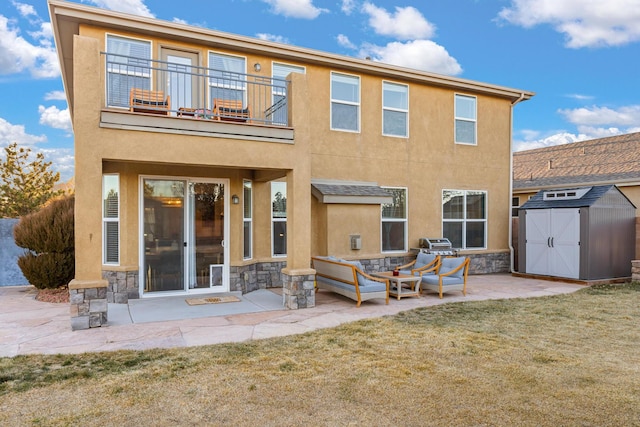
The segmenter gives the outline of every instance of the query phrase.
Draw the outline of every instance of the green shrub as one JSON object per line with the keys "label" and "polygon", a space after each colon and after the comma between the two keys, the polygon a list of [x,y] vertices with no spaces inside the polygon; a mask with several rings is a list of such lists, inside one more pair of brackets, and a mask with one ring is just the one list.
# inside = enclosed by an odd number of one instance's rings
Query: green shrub
{"label": "green shrub", "polygon": [[18,265],[26,279],[34,286],[39,289],[56,288],[67,285],[73,279],[75,272],[74,221],[74,196],[54,200],[40,210],[23,217],[14,229],[14,237],[17,245],[26,249],[26,253],[18,258]]}

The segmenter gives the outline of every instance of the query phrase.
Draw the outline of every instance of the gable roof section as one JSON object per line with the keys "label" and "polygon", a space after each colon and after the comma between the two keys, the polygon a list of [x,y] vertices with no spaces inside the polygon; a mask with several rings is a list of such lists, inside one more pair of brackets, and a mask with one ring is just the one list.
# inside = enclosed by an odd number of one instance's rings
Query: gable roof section
{"label": "gable roof section", "polygon": [[49,10],[58,56],[60,60],[63,81],[72,117],[74,105],[72,94],[73,80],[73,35],[79,33],[79,26],[83,23],[94,25],[113,31],[133,32],[144,35],[230,49],[240,52],[261,54],[275,58],[309,64],[325,65],[338,69],[419,83],[509,99],[514,103],[529,99],[534,96],[533,92],[444,75],[437,74],[393,65],[274,42],[151,18],[127,14],[60,0],[48,0]]}
{"label": "gable roof section", "polygon": [[312,180],[312,195],[321,202],[335,204],[339,203],[344,204],[377,204],[392,203],[393,199],[392,194],[375,183],[363,182],[341,181],[328,181]]}
{"label": "gable roof section", "polygon": [[[588,207],[593,205],[609,191],[616,186],[612,185],[606,185],[604,186],[594,186],[583,196],[577,199],[551,200],[545,200],[544,195],[545,191],[540,191],[520,207],[520,209],[536,209],[559,208],[571,208]],[[567,191],[574,190],[577,188],[568,188]]]}
{"label": "gable roof section", "polygon": [[550,188],[604,184],[629,185],[640,185],[640,132],[537,149],[518,152],[513,153],[513,190],[535,190],[543,188]]}

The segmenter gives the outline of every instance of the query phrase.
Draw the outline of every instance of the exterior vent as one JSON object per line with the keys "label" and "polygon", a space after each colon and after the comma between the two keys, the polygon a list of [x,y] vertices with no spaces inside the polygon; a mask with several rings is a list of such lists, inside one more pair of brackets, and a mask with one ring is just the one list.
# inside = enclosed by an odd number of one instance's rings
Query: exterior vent
{"label": "exterior vent", "polygon": [[565,190],[545,191],[543,194],[543,200],[573,200],[582,198],[584,195],[590,191],[592,187],[585,187],[587,188],[571,189]]}

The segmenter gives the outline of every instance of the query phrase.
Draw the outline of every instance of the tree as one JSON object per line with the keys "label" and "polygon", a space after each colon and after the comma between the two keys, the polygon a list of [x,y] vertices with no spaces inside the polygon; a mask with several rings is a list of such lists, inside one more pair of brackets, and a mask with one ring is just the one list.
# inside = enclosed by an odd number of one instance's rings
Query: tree
{"label": "tree", "polygon": [[0,217],[7,218],[21,217],[37,210],[53,197],[61,195],[64,191],[54,191],[53,187],[60,180],[60,174],[49,169],[53,162],[46,162],[42,153],[35,154],[35,161],[30,148],[19,147],[15,142],[4,148],[6,155],[5,161],[0,161]]}

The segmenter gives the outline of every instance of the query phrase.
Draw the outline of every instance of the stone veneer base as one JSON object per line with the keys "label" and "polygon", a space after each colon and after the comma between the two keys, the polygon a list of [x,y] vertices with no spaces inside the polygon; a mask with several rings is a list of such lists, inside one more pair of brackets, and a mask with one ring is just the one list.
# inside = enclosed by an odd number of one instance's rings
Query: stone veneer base
{"label": "stone veneer base", "polygon": [[107,283],[104,281],[86,282],[78,281],[72,281],[69,285],[70,315],[72,331],[99,327],[107,325],[108,318],[107,289]]}

